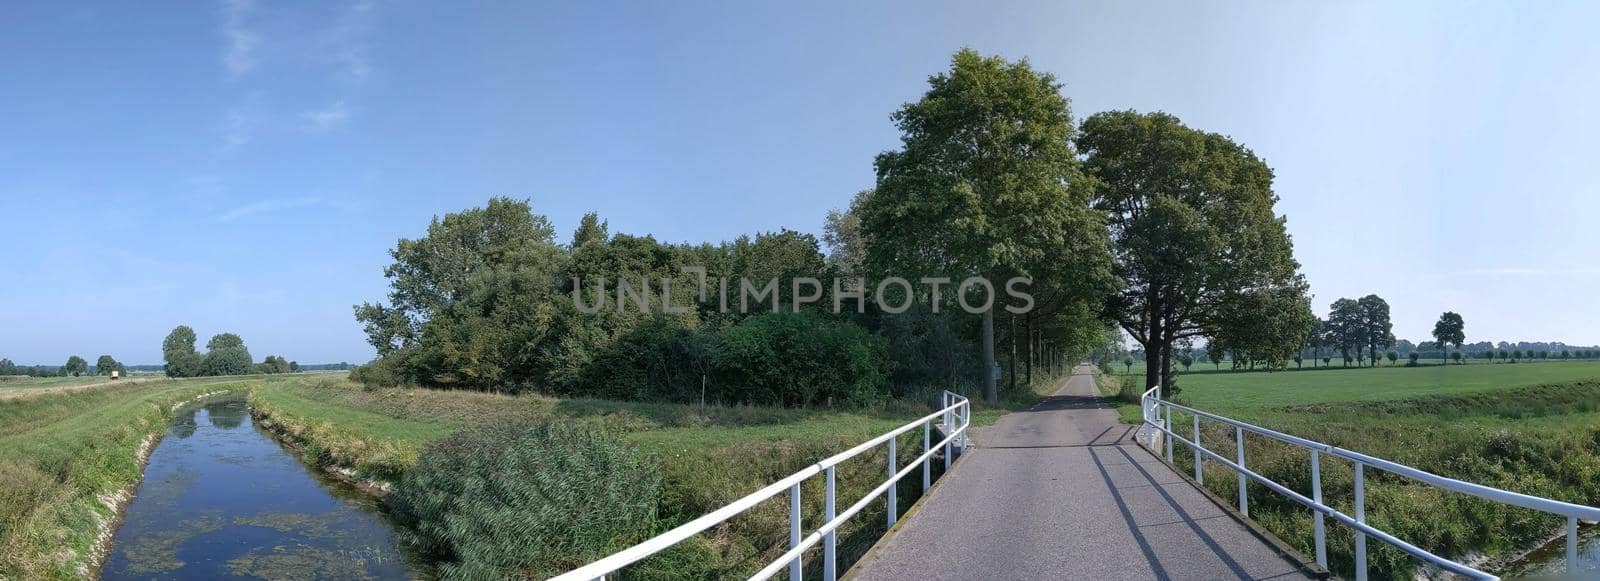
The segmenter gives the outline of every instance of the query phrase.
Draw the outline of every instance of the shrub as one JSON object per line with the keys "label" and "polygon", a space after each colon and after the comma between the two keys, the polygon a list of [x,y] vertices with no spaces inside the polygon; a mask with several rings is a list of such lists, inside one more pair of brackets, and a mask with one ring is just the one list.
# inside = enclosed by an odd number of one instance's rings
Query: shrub
{"label": "shrub", "polygon": [[403,382],[403,376],[400,369],[405,360],[404,352],[398,352],[388,356],[375,359],[366,365],[353,367],[350,371],[349,378],[354,381],[370,387],[396,387]]}
{"label": "shrub", "polygon": [[654,530],[661,493],[660,470],[596,422],[548,421],[525,426],[489,425],[468,429],[430,445],[388,499],[404,524],[403,539],[422,554],[438,561],[441,577],[451,579],[545,578],[558,574],[646,539]]}
{"label": "shrub", "polygon": [[865,405],[881,401],[888,396],[884,341],[852,323],[827,319],[810,311],[769,313],[749,318],[722,332],[711,351],[711,365],[716,378],[715,400],[723,403],[742,404],[812,405],[827,403],[850,406]]}

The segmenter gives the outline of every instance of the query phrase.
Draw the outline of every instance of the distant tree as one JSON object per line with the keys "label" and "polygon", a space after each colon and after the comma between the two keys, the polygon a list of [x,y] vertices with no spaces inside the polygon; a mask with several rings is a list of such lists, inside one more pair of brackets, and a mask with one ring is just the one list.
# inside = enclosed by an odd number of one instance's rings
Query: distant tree
{"label": "distant tree", "polygon": [[201,366],[203,375],[212,376],[239,375],[248,374],[254,371],[253,360],[240,337],[232,333],[223,333],[214,336],[207,342],[208,351],[204,358]]}
{"label": "distant tree", "polygon": [[290,361],[289,364],[291,373],[298,373],[302,370],[300,364],[296,361]]}
{"label": "distant tree", "polygon": [[1125,368],[1125,373],[1131,373],[1131,367],[1134,363],[1133,357],[1125,357],[1123,361]]}
{"label": "distant tree", "polygon": [[1373,361],[1373,367],[1377,365],[1378,349],[1390,347],[1395,343],[1390,316],[1390,307],[1385,300],[1373,293],[1358,300],[1361,314],[1361,323],[1364,328],[1363,335],[1366,341],[1369,355]]}
{"label": "distant tree", "polygon": [[872,194],[874,190],[868,189],[859,192],[855,195],[847,211],[832,209],[825,216],[823,237],[822,239],[828,250],[826,258],[829,265],[837,268],[839,272],[847,276],[863,276],[865,272],[865,243],[861,231],[861,213],[866,201]]}
{"label": "distant tree", "polygon": [[1414,367],[1418,365],[1418,362],[1420,358],[1420,353],[1414,351],[1409,354],[1408,366]]}
{"label": "distant tree", "polygon": [[1293,355],[1292,359],[1298,368],[1301,368],[1303,359],[1300,353],[1297,353]]}
{"label": "distant tree", "polygon": [[1362,321],[1362,312],[1360,304],[1354,299],[1342,298],[1335,301],[1330,307],[1330,314],[1325,324],[1328,345],[1338,353],[1347,367],[1352,360],[1352,352],[1359,354],[1361,348],[1365,343],[1365,327]]}
{"label": "distant tree", "polygon": [[1513,350],[1512,355],[1512,360],[1515,361],[1523,359],[1523,351],[1519,349]]}
{"label": "distant tree", "polygon": [[1465,339],[1463,318],[1455,312],[1444,312],[1436,323],[1432,335],[1441,349],[1441,360],[1444,356],[1445,347],[1452,344],[1459,350],[1464,343]]}
{"label": "distant tree", "polygon": [[61,372],[63,376],[68,375],[76,377],[87,373],[87,364],[86,360],[79,356],[73,354],[62,368]]}
{"label": "distant tree", "polygon": [[[1399,357],[1398,352],[1391,350],[1386,353],[1386,357],[1389,362],[1391,366],[1396,362]],[[1416,352],[1411,352],[1411,360],[1414,362],[1416,359]]]}
{"label": "distant tree", "polygon": [[256,366],[256,372],[264,374],[273,374],[288,373],[292,371],[291,364],[282,357],[274,355],[269,355],[264,359],[262,363]]}
{"label": "distant tree", "polygon": [[4,358],[0,358],[0,375],[16,375],[20,374],[17,366],[11,360]]}
{"label": "distant tree", "polygon": [[181,325],[173,329],[165,339],[163,343],[163,354],[166,365],[166,374],[170,377],[192,377],[200,375],[202,370],[203,358],[196,352],[195,345],[197,337],[193,330],[187,326]]}
{"label": "distant tree", "polygon": [[1325,367],[1331,365],[1331,357],[1325,356],[1322,358],[1322,362]]}
{"label": "distant tree", "polygon": [[1510,358],[1511,352],[1504,350],[1499,350],[1498,353],[1500,360],[1503,362],[1507,361]]}
{"label": "distant tree", "polygon": [[1183,367],[1186,373],[1188,372],[1195,361],[1195,359],[1191,354],[1186,353],[1179,355],[1179,362]]}
{"label": "distant tree", "polygon": [[110,375],[112,371],[125,371],[122,365],[109,355],[101,355],[97,360],[95,367],[95,373],[99,375]]}

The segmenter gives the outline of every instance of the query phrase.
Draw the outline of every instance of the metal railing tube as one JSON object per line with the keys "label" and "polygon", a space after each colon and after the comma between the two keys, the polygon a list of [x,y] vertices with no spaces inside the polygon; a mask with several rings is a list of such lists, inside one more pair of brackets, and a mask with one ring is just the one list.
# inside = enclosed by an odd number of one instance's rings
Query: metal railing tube
{"label": "metal railing tube", "polygon": [[[1320,511],[1313,510],[1314,516],[1314,535],[1315,557],[1316,562],[1319,566],[1327,568],[1325,521],[1325,515]],[[1323,504],[1322,481],[1320,473],[1320,458],[1321,452],[1317,450],[1311,450],[1310,462],[1311,462],[1313,501],[1319,505]]]}
{"label": "metal railing tube", "polygon": [[[1364,465],[1359,461],[1354,464],[1354,504],[1355,520],[1359,523],[1365,524],[1364,509]],[[1366,535],[1358,530],[1355,537],[1355,552],[1357,581],[1366,581],[1368,574],[1367,566]]]}
{"label": "metal railing tube", "polygon": [[[837,539],[835,531],[831,529],[825,534],[823,576],[824,581],[835,581],[837,573]],[[829,466],[826,472],[824,522],[831,523],[835,522],[836,494],[836,466]]]}
{"label": "metal railing tube", "polygon": [[[897,500],[897,486],[888,486],[886,501],[887,527],[893,527],[897,520],[898,505]],[[887,476],[891,485],[895,483],[894,477],[897,471],[896,454],[896,438],[891,438],[887,444]]]}
{"label": "metal railing tube", "polygon": [[[790,545],[792,549],[800,546],[802,535],[801,496],[801,483],[795,483],[792,487],[790,493]],[[802,577],[803,562],[799,555],[789,561],[790,581],[800,581]]]}

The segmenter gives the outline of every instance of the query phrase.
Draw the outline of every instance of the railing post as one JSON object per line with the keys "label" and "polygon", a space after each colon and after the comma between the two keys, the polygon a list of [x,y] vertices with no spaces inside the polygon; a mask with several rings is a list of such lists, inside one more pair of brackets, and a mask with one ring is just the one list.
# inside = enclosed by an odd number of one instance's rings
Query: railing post
{"label": "railing post", "polygon": [[[801,542],[801,531],[802,527],[801,512],[801,483],[797,482],[790,489],[790,537],[791,549],[799,546]],[[789,567],[790,571],[789,580],[794,581],[800,581],[802,577],[802,556],[796,556],[790,563]]]}
{"label": "railing post", "polygon": [[[1318,508],[1314,513],[1314,538],[1316,563],[1323,568],[1327,568],[1325,533],[1325,514]],[[1312,488],[1313,500],[1320,507],[1323,503],[1322,483],[1320,476],[1320,451],[1313,449],[1311,453]]]}
{"label": "railing post", "polygon": [[1203,484],[1203,464],[1204,460],[1201,450],[1200,414],[1196,413],[1192,415],[1193,421],[1194,466],[1194,478],[1196,482]]}
{"label": "railing post", "polygon": [[1244,433],[1243,428],[1236,426],[1237,463],[1241,470],[1238,475],[1239,497],[1239,505],[1241,514],[1246,517],[1249,517],[1247,490],[1248,478],[1243,471],[1246,467]]}
{"label": "railing post", "polygon": [[[893,527],[897,519],[897,491],[898,483],[890,484],[887,493],[887,526]],[[891,437],[887,443],[887,479],[893,479],[897,469],[896,450],[896,443],[897,437]]]}
{"label": "railing post", "polygon": [[[836,466],[829,466],[826,470],[824,525],[830,524],[834,521],[836,514]],[[824,554],[823,575],[824,581],[835,581],[837,572],[836,567],[836,528],[827,533],[824,538]]]}
{"label": "railing post", "polygon": [[1566,561],[1566,570],[1568,577],[1577,578],[1578,553],[1578,520],[1576,516],[1569,516],[1567,520]]}
{"label": "railing post", "polygon": [[[1355,521],[1365,524],[1364,515],[1364,464],[1358,461],[1354,465],[1354,501]],[[1367,581],[1367,570],[1366,533],[1359,531],[1355,531],[1355,552],[1357,581]]]}
{"label": "railing post", "polygon": [[[931,454],[924,459],[922,466],[922,490],[925,494],[931,485]],[[931,420],[924,423],[923,446],[923,453],[928,454],[931,450],[931,439],[930,435],[931,429]]]}
{"label": "railing post", "polygon": [[1172,427],[1172,408],[1166,405],[1165,412],[1164,431],[1161,436],[1165,442],[1166,460],[1169,465],[1173,463],[1173,443],[1171,435]]}

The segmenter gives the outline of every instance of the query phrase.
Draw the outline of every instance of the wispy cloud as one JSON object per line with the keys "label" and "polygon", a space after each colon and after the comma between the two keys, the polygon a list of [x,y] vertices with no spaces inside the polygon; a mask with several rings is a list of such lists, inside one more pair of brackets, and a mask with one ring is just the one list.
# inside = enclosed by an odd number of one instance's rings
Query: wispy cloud
{"label": "wispy cloud", "polygon": [[222,222],[230,222],[245,217],[262,214],[316,206],[324,204],[322,199],[313,197],[301,198],[264,200],[237,207],[219,216],[218,220]]}
{"label": "wispy cloud", "polygon": [[222,60],[225,68],[231,77],[236,78],[242,76],[251,70],[257,63],[255,52],[260,42],[260,34],[246,26],[246,20],[254,9],[254,0],[223,0],[223,14],[222,35],[226,41]]}
{"label": "wispy cloud", "polygon": [[369,60],[369,38],[373,29],[376,10],[372,0],[357,0],[349,5],[331,27],[321,37],[324,53],[338,65],[347,81],[357,83],[364,81],[371,71]]}
{"label": "wispy cloud", "polygon": [[348,119],[349,113],[344,100],[339,100],[326,108],[303,112],[301,116],[311,130],[324,131],[340,125]]}

